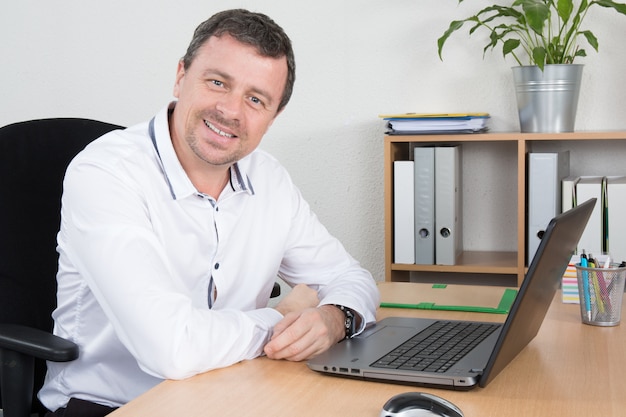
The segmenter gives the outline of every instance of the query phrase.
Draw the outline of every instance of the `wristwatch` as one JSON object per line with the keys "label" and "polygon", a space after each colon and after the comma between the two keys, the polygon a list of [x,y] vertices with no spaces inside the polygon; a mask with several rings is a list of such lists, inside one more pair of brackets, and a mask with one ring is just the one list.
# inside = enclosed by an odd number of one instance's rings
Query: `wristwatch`
{"label": "wristwatch", "polygon": [[356,320],[354,312],[349,308],[342,305],[334,305],[338,308],[344,313],[345,318],[344,322],[345,334],[345,339],[349,339],[349,338],[353,337],[356,331]]}

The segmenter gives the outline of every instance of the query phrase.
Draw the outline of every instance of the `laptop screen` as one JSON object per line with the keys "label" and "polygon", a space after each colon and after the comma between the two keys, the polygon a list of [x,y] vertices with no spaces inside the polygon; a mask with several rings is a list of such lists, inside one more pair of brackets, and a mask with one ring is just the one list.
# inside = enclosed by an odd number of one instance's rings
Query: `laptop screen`
{"label": "laptop screen", "polygon": [[597,199],[591,199],[566,212],[559,215],[552,220],[548,226],[521,286],[517,297],[505,322],[497,343],[480,380],[480,386],[484,387],[536,336],[558,288],[562,276],[565,271],[595,205]]}

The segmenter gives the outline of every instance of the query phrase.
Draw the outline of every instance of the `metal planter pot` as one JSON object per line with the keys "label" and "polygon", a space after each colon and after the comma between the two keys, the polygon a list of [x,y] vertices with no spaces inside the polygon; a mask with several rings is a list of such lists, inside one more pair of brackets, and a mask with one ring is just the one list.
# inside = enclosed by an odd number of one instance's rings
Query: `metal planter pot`
{"label": "metal planter pot", "polygon": [[574,131],[575,122],[583,65],[569,64],[557,65],[545,65],[543,72],[536,66],[521,66],[512,68],[515,85],[521,132],[534,133],[549,133],[570,132]]}

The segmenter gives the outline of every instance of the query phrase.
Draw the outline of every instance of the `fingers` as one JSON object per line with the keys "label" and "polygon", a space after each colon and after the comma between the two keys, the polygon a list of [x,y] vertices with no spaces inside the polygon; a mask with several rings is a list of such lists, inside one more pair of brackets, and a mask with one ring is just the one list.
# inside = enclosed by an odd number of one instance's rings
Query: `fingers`
{"label": "fingers", "polygon": [[271,339],[272,340],[276,339],[279,335],[291,325],[294,321],[298,319],[299,314],[295,313],[289,313],[278,323],[274,326],[273,333]]}
{"label": "fingers", "polygon": [[273,359],[303,360],[307,358],[311,350],[316,349],[312,346],[315,342],[314,337],[310,334],[312,330],[312,325],[307,322],[307,318],[298,313],[291,313],[275,326],[273,335],[269,343],[266,345],[264,350],[267,356]]}
{"label": "fingers", "polygon": [[265,347],[265,354],[272,359],[285,359],[295,361],[306,360],[321,353],[342,338],[343,330],[341,323],[343,316],[341,312],[336,313],[332,309],[339,310],[332,306],[324,306],[314,309],[308,309],[300,313],[289,314],[275,326],[271,341]]}

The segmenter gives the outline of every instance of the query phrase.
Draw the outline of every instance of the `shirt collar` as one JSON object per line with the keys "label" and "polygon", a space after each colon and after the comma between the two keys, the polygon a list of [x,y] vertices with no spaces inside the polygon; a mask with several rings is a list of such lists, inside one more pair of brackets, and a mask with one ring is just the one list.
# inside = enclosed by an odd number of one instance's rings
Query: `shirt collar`
{"label": "shirt collar", "polygon": [[[196,195],[199,193],[187,175],[179,161],[172,144],[169,127],[169,115],[176,105],[176,102],[172,102],[163,108],[149,123],[149,134],[161,166],[166,181],[168,185],[173,199],[181,199],[191,195]],[[237,162],[230,167],[230,178],[229,185],[234,192],[246,192],[253,196],[254,189],[245,169],[245,164],[241,164]]]}

